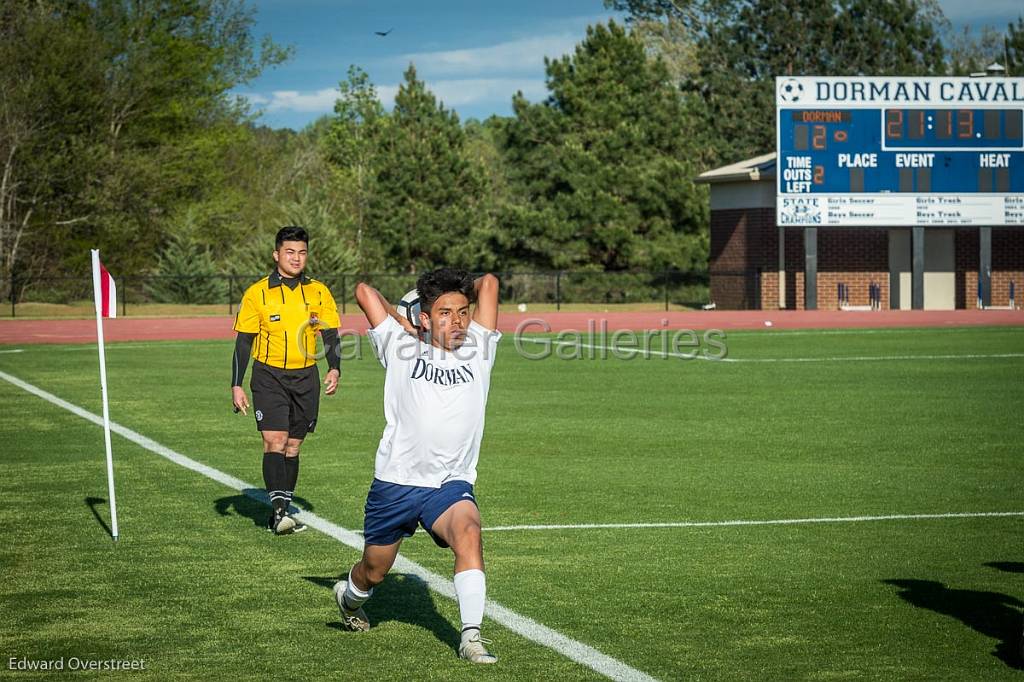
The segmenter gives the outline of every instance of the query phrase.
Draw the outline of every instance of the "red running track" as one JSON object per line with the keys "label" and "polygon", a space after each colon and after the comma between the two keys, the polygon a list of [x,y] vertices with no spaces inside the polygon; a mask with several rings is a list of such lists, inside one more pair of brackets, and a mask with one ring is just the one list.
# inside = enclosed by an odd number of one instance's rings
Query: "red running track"
{"label": "red running track", "polygon": [[[598,312],[502,313],[499,326],[502,331],[511,332],[522,326],[522,331],[532,333],[574,330],[581,332],[624,329],[721,329],[725,330],[762,329],[784,330],[801,329],[991,326],[1024,325],[1024,310],[956,310],[952,311],[888,311],[866,312],[816,311],[702,311],[680,312]],[[164,340],[226,339],[233,338],[232,316],[193,318],[122,318],[105,320],[105,340],[114,342]],[[96,342],[95,320],[0,320],[0,344],[13,345]],[[342,321],[342,330],[365,333],[367,321],[360,315],[345,315]]]}

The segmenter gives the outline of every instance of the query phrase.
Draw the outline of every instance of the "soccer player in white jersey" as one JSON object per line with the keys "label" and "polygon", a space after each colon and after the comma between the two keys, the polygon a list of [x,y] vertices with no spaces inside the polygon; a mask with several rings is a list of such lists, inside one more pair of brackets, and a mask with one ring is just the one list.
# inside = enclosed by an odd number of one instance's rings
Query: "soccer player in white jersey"
{"label": "soccer player in white jersey", "polygon": [[[369,336],[378,359],[385,368],[384,405],[386,424],[376,455],[375,474],[365,505],[363,556],[334,588],[345,630],[366,631],[371,626],[362,607],[392,567],[402,541],[421,525],[440,547],[450,547],[455,554],[454,582],[462,623],[459,656],[475,663],[496,663],[480,633],[486,595],[480,517],[473,490],[491,374],[500,333],[496,330],[498,307],[498,279],[490,273],[475,280],[463,271],[444,269],[422,275],[417,282],[422,330],[429,333],[429,342],[374,289],[363,282],[356,287],[356,299],[371,325]],[[477,301],[471,316],[470,302]]]}

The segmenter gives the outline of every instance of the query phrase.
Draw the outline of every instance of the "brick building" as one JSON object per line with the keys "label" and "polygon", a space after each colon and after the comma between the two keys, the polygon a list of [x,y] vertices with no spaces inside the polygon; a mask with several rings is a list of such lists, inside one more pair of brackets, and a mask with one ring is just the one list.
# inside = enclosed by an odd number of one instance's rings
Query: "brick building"
{"label": "brick building", "polygon": [[[1015,305],[1020,308],[1022,296],[1016,294],[1024,280],[1024,228],[956,228],[780,227],[776,225],[776,156],[773,152],[701,174],[696,181],[710,184],[711,219],[709,268],[711,301],[723,309],[855,309],[875,305],[882,309],[970,309],[982,307],[1010,306],[1011,282],[1015,295]],[[913,267],[915,239],[920,240],[917,268]]]}

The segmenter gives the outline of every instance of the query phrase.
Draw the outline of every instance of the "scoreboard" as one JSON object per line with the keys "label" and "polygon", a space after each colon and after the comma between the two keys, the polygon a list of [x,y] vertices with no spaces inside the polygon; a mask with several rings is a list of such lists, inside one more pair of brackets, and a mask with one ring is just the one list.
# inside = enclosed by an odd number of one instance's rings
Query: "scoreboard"
{"label": "scoreboard", "polygon": [[777,77],[777,224],[815,226],[1024,226],[1024,78],[971,78]]}

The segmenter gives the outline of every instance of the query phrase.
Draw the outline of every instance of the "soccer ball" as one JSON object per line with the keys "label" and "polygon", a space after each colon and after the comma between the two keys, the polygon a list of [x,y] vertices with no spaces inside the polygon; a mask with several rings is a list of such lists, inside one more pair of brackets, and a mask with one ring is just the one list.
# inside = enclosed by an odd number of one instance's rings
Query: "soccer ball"
{"label": "soccer ball", "polygon": [[396,307],[399,314],[403,316],[415,327],[420,328],[421,326],[419,316],[421,308],[419,295],[417,289],[412,289],[402,296]]}

